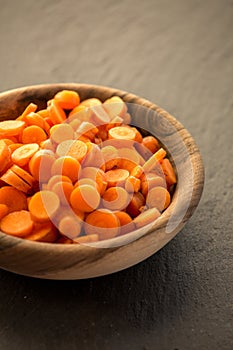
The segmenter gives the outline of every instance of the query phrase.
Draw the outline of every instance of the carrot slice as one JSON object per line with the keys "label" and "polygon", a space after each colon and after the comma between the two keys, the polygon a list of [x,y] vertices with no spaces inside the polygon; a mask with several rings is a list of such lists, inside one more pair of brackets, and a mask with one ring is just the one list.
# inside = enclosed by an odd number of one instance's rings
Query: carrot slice
{"label": "carrot slice", "polygon": [[11,153],[9,148],[6,143],[2,140],[0,140],[0,172],[3,171],[10,162],[10,157]]}
{"label": "carrot slice", "polygon": [[94,167],[99,168],[103,170],[105,170],[105,164],[104,160],[103,155],[101,152],[100,148],[96,145],[90,142],[86,143],[86,144],[89,148],[89,149],[85,157],[83,158],[82,163],[82,167]]}
{"label": "carrot slice", "polygon": [[51,101],[48,107],[49,113],[50,118],[54,125],[55,124],[56,124],[64,122],[66,119],[66,115],[64,111],[60,106],[56,100],[51,100]]}
{"label": "carrot slice", "polygon": [[75,183],[74,188],[76,188],[77,187],[85,184],[86,185],[90,185],[97,189],[97,190],[100,194],[100,188],[99,186],[93,179],[89,178],[83,178],[79,180]]}
{"label": "carrot slice", "polygon": [[114,169],[106,172],[104,177],[108,184],[108,187],[117,186],[115,185],[122,186],[124,185],[126,180],[129,176],[129,171],[124,169]]}
{"label": "carrot slice", "polygon": [[27,171],[16,165],[14,165],[9,169],[13,172],[19,177],[23,180],[31,187],[34,185],[34,180],[33,178]]}
{"label": "carrot slice", "polygon": [[93,114],[92,118],[95,124],[97,125],[101,125],[106,124],[110,122],[110,118],[106,111],[105,110],[102,105],[96,105],[90,108],[92,109]]}
{"label": "carrot slice", "polygon": [[8,208],[9,213],[15,211],[26,210],[27,208],[27,198],[25,194],[15,188],[8,186],[4,186],[0,188],[0,204],[5,204]]}
{"label": "carrot slice", "polygon": [[34,113],[32,112],[30,113],[26,116],[25,116],[24,120],[28,126],[34,125],[38,126],[43,129],[45,128],[45,121],[42,116],[37,113]]}
{"label": "carrot slice", "polygon": [[147,173],[143,178],[141,182],[141,191],[144,196],[147,196],[148,193],[152,188],[157,187],[165,187],[166,189],[166,183],[165,179],[153,173]]}
{"label": "carrot slice", "polygon": [[77,217],[73,216],[64,216],[60,221],[58,227],[60,233],[73,240],[79,236],[81,232],[82,223],[81,222]]}
{"label": "carrot slice", "polygon": [[74,158],[70,156],[66,156],[56,159],[52,166],[51,171],[51,175],[64,175],[70,178],[72,182],[76,182],[77,181],[80,168],[80,163]]}
{"label": "carrot slice", "polygon": [[59,198],[54,192],[50,191],[47,191],[43,190],[45,191],[40,191],[36,193],[32,196],[28,206],[31,216],[32,217],[34,221],[43,223],[48,221],[56,214],[59,209],[60,205],[60,201]]}
{"label": "carrot slice", "polygon": [[25,128],[22,133],[22,143],[27,144],[31,143],[35,143],[40,144],[40,142],[45,141],[47,138],[47,136],[44,130],[40,127],[36,125],[32,125]]}
{"label": "carrot slice", "polygon": [[69,114],[68,119],[71,124],[72,122],[72,126],[75,125],[74,121],[79,121],[79,124],[77,125],[80,125],[82,121],[90,121],[91,117],[92,117],[93,113],[90,108],[85,106],[81,104],[80,105],[74,108]]}
{"label": "carrot slice", "polygon": [[74,108],[79,105],[80,101],[80,98],[78,93],[74,91],[70,90],[62,90],[57,93],[54,98],[55,100],[59,105],[62,109],[66,109],[69,110]]}
{"label": "carrot slice", "polygon": [[138,165],[133,169],[132,168],[131,175],[132,176],[133,176],[137,178],[139,178],[143,175],[144,171],[142,166]]}
{"label": "carrot slice", "polygon": [[146,202],[149,208],[155,207],[156,208],[160,211],[162,211],[168,207],[170,203],[171,199],[170,194],[167,190],[166,188],[157,186],[159,187],[152,188],[148,193],[146,200]]}
{"label": "carrot slice", "polygon": [[12,154],[11,157],[13,162],[18,165],[21,166],[23,166],[27,164],[32,156],[38,151],[39,147],[40,146],[36,143],[31,143],[29,144],[23,145],[15,150]]}
{"label": "carrot slice", "polygon": [[47,184],[47,188],[48,190],[52,190],[53,186],[57,183],[62,181],[63,182],[67,182],[71,184],[72,184],[72,182],[70,178],[64,175],[55,175],[53,176],[49,179],[49,180]]}
{"label": "carrot slice", "polygon": [[80,104],[80,106],[82,106],[90,108],[90,107],[102,105],[102,103],[99,99],[95,98],[91,98],[83,100]]}
{"label": "carrot slice", "polygon": [[21,178],[17,175],[10,169],[9,169],[2,175],[1,180],[3,181],[7,184],[10,185],[15,188],[22,192],[27,193],[33,188],[28,184]]}
{"label": "carrot slice", "polygon": [[11,136],[16,136],[20,134],[24,128],[25,127],[25,123],[24,121],[16,120],[6,120],[0,122],[0,136],[8,137]]}
{"label": "carrot slice", "polygon": [[53,152],[49,150],[38,150],[33,156],[30,160],[29,163],[29,170],[32,175],[35,179],[36,180],[42,182],[47,182],[51,176],[51,169],[54,162],[55,161],[55,157]]}
{"label": "carrot slice", "polygon": [[36,223],[32,232],[28,236],[24,237],[26,239],[32,241],[42,242],[46,242],[51,243],[56,241],[58,237],[58,234],[56,229],[52,223],[50,222],[48,222],[44,224],[40,224]]}
{"label": "carrot slice", "polygon": [[63,124],[57,124],[53,126],[50,130],[50,137],[52,140],[53,141],[59,144],[60,143],[67,140],[72,140],[74,137],[74,132],[73,127],[66,123],[61,123]]}
{"label": "carrot slice", "polygon": [[126,179],[125,186],[125,188],[128,193],[134,192],[138,192],[139,191],[141,186],[141,182],[140,179],[137,178],[131,175]]}
{"label": "carrot slice", "polygon": [[103,156],[105,164],[105,171],[110,170],[118,165],[118,150],[114,147],[110,145],[106,146],[101,149],[101,152]]}
{"label": "carrot slice", "polygon": [[29,113],[34,112],[37,110],[38,106],[36,104],[32,103],[30,103],[25,109],[21,115],[20,117],[24,118],[24,117],[28,115]]}
{"label": "carrot slice", "polygon": [[135,193],[134,193],[130,202],[127,208],[126,209],[127,213],[133,217],[133,218],[139,215],[141,212],[140,208],[142,208],[143,207],[145,203],[145,199],[143,195],[139,192]]}
{"label": "carrot slice", "polygon": [[120,229],[118,233],[118,235],[123,235],[132,231],[135,229],[135,225],[132,219],[129,214],[123,211],[116,211],[118,212],[114,212],[114,213],[117,217],[120,223]]}
{"label": "carrot slice", "polygon": [[137,228],[143,227],[144,226],[154,221],[161,215],[158,209],[156,208],[153,208],[146,210],[139,214],[134,220],[134,222]]}
{"label": "carrot slice", "polygon": [[87,145],[83,142],[79,140],[75,140],[71,145],[67,153],[67,155],[72,157],[79,161],[80,163],[83,160],[87,153],[88,149]]}
{"label": "carrot slice", "polygon": [[69,203],[71,194],[73,190],[73,184],[69,182],[65,181],[61,181],[56,183],[55,183],[52,188],[52,191],[57,194],[57,195],[59,198],[61,203],[65,205]]}
{"label": "carrot slice", "polygon": [[154,153],[158,151],[160,147],[159,144],[158,140],[155,137],[151,136],[148,136],[144,137],[142,141],[142,145],[148,149],[148,150],[154,154]]}
{"label": "carrot slice", "polygon": [[71,194],[70,199],[71,206],[74,208],[84,212],[90,212],[97,208],[99,206],[100,200],[100,195],[96,188],[90,185],[86,184],[79,186],[75,188]]}
{"label": "carrot slice", "polygon": [[118,96],[114,96],[104,101],[103,106],[104,108],[111,118],[113,118],[117,116],[124,116],[127,111],[127,107],[123,100],[119,97]]}
{"label": "carrot slice", "polygon": [[101,196],[105,191],[107,187],[107,183],[104,179],[104,172],[100,169],[93,167],[85,167],[87,168],[83,168],[81,172],[80,179],[87,178],[89,178],[93,180],[97,185],[99,189],[100,190],[98,190]]}
{"label": "carrot slice", "polygon": [[135,130],[132,128],[131,128],[124,126],[120,126],[112,128],[108,131],[109,138],[113,139],[128,140],[135,140],[136,134]]}
{"label": "carrot slice", "polygon": [[161,165],[163,171],[165,176],[166,181],[168,185],[169,187],[177,182],[176,177],[175,171],[174,170],[169,160],[169,159],[166,158],[162,160]]}
{"label": "carrot slice", "polygon": [[19,142],[11,144],[8,146],[8,147],[12,154],[16,149],[17,149],[22,146],[24,145],[21,143],[17,143]]}
{"label": "carrot slice", "polygon": [[74,239],[74,242],[77,243],[82,244],[96,242],[100,239],[99,238],[98,234],[92,234],[88,235],[80,236]]}
{"label": "carrot slice", "polygon": [[32,220],[29,212],[25,210],[21,210],[19,211],[15,211],[10,213],[4,217],[3,218],[0,223],[0,227],[3,232],[7,234],[19,237],[24,237],[31,233],[33,229],[34,224]]}
{"label": "carrot slice", "polygon": [[158,162],[162,160],[166,155],[166,151],[162,148],[161,148],[149,158],[142,167],[145,172],[149,172],[150,171],[157,166],[158,166]]}
{"label": "carrot slice", "polygon": [[84,225],[85,233],[88,235],[94,234],[98,234],[100,240],[108,239],[111,238],[115,237],[118,233],[119,229],[119,221],[115,214],[111,211],[107,209],[101,209],[94,211],[87,216]]}
{"label": "carrot slice", "polygon": [[129,197],[128,193],[124,188],[120,187],[109,187],[105,192],[102,197],[102,203],[105,208],[112,210],[122,210],[126,208],[129,203]]}
{"label": "carrot slice", "polygon": [[9,213],[9,212],[8,208],[6,204],[0,204],[0,220]]}

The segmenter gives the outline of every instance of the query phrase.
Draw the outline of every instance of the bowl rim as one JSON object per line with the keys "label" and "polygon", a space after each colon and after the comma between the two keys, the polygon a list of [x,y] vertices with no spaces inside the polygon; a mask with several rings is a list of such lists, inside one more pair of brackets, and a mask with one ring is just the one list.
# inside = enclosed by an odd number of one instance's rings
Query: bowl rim
{"label": "bowl rim", "polygon": [[[79,89],[86,91],[90,94],[90,97],[97,97],[99,92],[105,93],[108,97],[115,96],[115,95],[121,97],[125,102],[138,104],[153,110],[159,115],[169,120],[180,135],[187,149],[189,154],[195,150],[195,163],[192,162],[194,173],[194,179],[196,186],[192,193],[192,197],[194,200],[192,203],[192,207],[189,207],[184,217],[182,228],[185,222],[191,217],[199,202],[203,191],[204,183],[204,166],[200,152],[195,141],[187,129],[173,116],[168,112],[154,103],[144,98],[120,89],[115,88],[102,85],[74,83],[50,83],[42,84],[26,86],[12,89],[6,91],[0,92],[0,99],[14,96],[17,96],[19,93],[26,96],[29,89],[31,95],[38,90],[49,89],[55,90],[72,89],[79,91]],[[2,250],[20,245],[24,248],[33,251],[44,249],[49,252],[54,251],[63,252],[64,250],[75,251],[90,249],[103,249],[87,244],[58,244],[42,242],[36,242],[8,235],[1,231],[0,232],[0,251]],[[144,233],[141,237],[140,237],[135,240],[141,240],[145,236],[152,234],[158,229],[166,226],[166,223],[172,210],[172,201],[170,205],[155,222],[152,228]],[[117,249],[121,248],[121,245],[114,247],[106,247],[109,249]],[[180,231],[179,226],[176,233],[173,236]],[[121,238],[123,236],[120,236],[113,239]],[[1,249],[1,244],[4,247]]]}

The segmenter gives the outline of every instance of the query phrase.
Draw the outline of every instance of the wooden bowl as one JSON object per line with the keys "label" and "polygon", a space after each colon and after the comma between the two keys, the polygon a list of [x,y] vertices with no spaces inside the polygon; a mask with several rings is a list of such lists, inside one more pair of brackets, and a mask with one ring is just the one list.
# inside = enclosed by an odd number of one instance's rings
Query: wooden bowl
{"label": "wooden bowl", "polygon": [[91,246],[74,244],[68,245],[34,242],[10,236],[0,232],[0,268],[24,275],[47,279],[80,279],[109,274],[129,267],[147,258],[163,247],[167,243],[177,234],[192,215],[199,202],[202,193],[204,181],[204,174],[203,165],[199,151],[195,142],[189,133],[175,118],[158,106],[144,99],[127,92],[107,87],[83,84],[49,84],[20,88],[5,92],[0,94],[0,120],[13,119],[19,115],[30,102],[34,102],[41,108],[46,107],[46,101],[52,98],[58,90],[69,89],[78,91],[82,100],[87,98],[94,97],[104,100],[114,95],[120,96],[125,102],[130,103],[133,111],[133,124],[149,131],[157,136],[168,151],[176,168],[178,178],[178,182],[170,205],[155,222],[136,232]]}

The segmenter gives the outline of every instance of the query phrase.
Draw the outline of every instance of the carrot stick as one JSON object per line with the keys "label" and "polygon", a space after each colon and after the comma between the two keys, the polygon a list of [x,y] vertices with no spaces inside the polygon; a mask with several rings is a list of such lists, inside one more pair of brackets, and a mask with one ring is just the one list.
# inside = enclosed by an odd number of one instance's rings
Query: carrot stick
{"label": "carrot stick", "polygon": [[159,161],[161,161],[166,155],[166,151],[162,148],[161,148],[149,158],[142,167],[145,172],[149,172],[150,171],[157,166]]}
{"label": "carrot stick", "polygon": [[23,118],[29,114],[29,113],[34,112],[37,110],[37,105],[33,103],[30,103],[25,109],[21,115],[22,119]]}
{"label": "carrot stick", "polygon": [[161,165],[163,171],[165,176],[166,181],[168,186],[170,186],[176,183],[177,182],[176,175],[172,166],[169,160],[169,159],[166,158],[162,160]]}

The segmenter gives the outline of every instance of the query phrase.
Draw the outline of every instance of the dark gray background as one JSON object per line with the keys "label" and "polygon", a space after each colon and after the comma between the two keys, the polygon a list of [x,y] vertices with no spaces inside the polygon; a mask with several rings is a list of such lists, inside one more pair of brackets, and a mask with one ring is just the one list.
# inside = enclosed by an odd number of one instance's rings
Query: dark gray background
{"label": "dark gray background", "polygon": [[0,271],[0,350],[84,349],[119,350],[231,349],[233,345],[232,326],[232,275],[233,149],[232,144],[233,120],[233,0],[175,0],[115,1],[111,0],[91,1],[60,0],[54,1],[0,0],[0,91],[31,84],[59,82],[80,82],[106,85],[130,91],[147,98],[163,107],[180,120],[196,139],[204,159],[206,175],[205,191],[197,211],[178,236],[159,252],[144,262],[127,270],[112,275],[90,280],[64,282],[36,280]]}

